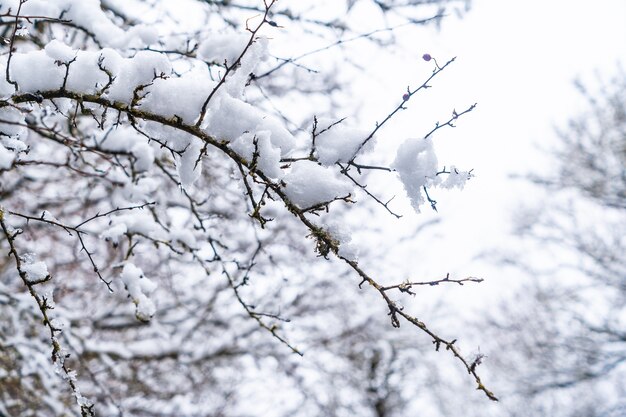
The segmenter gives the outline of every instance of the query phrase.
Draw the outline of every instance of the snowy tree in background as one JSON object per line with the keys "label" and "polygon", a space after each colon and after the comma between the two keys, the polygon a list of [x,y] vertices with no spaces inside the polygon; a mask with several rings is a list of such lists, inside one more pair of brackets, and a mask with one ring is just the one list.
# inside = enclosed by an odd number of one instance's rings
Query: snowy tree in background
{"label": "snowy tree in background", "polygon": [[508,397],[498,415],[526,417],[541,415],[564,417],[626,417],[626,216],[626,74],[622,69],[608,81],[603,82],[596,92],[578,85],[587,102],[586,111],[572,118],[566,128],[559,129],[550,173],[542,175],[535,174],[529,179],[546,191],[540,207],[531,206],[519,214],[517,231],[525,251],[505,260],[530,273],[532,279],[516,293],[514,302],[506,300],[484,326],[484,334],[488,335],[491,364],[499,389]]}
{"label": "snowy tree in background", "polygon": [[[366,189],[366,173],[376,170],[401,181],[415,210],[436,205],[428,189],[462,187],[472,173],[438,165],[431,137],[475,107],[456,112],[418,139],[407,139],[394,159],[375,166],[375,139],[380,129],[453,62],[422,58],[433,72],[398,96],[398,105],[370,126],[351,126],[329,110],[342,89],[341,73],[311,67],[307,59],[360,38],[376,44],[375,32],[362,33],[347,20],[328,15],[334,8],[319,2],[312,10],[289,1],[194,1],[180,2],[68,0],[4,0],[0,2],[3,44],[0,68],[0,246],[4,255],[0,260],[0,415],[206,416],[211,415],[400,415],[416,388],[403,384],[418,366],[416,356],[430,344],[455,358],[489,399],[496,400],[477,374],[478,361],[463,356],[455,343],[405,311],[396,296],[415,293],[417,286],[482,281],[476,278],[394,282],[394,277],[374,277],[359,266],[357,248],[344,221],[353,205],[375,203],[384,215],[396,215],[389,202]],[[376,13],[402,26],[436,21],[445,2],[376,2]],[[297,45],[323,39],[326,45],[282,59],[271,54],[272,44],[288,37]],[[342,3],[345,12],[368,1]],[[414,332],[428,336],[410,343]],[[386,311],[393,327],[384,325]],[[285,102],[293,111],[280,110]]]}

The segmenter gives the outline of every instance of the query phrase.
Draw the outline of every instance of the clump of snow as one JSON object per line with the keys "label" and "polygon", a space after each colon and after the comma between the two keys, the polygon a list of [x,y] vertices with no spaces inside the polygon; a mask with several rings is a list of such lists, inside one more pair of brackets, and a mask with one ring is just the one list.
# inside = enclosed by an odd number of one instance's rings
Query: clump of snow
{"label": "clump of snow", "polygon": [[296,141],[294,137],[276,118],[268,116],[264,116],[257,128],[257,130],[266,130],[271,132],[271,138],[272,144],[280,148],[282,157],[284,157],[290,153],[295,147]]}
{"label": "clump of snow", "polygon": [[167,117],[179,116],[185,124],[193,124],[199,116],[202,105],[212,90],[215,86],[215,82],[210,81],[208,72],[205,67],[201,69],[195,69],[186,73],[179,77],[173,77],[155,80],[153,84],[146,89],[147,94],[140,104],[142,109],[151,112]]}
{"label": "clump of snow", "polygon": [[448,189],[457,188],[462,189],[465,185],[467,181],[473,177],[473,175],[470,171],[466,171],[458,170],[453,164],[450,169],[446,179],[442,181],[439,187]]}
{"label": "clump of snow", "polygon": [[156,312],[156,308],[152,300],[147,297],[152,293],[158,285],[144,276],[143,271],[132,263],[126,263],[120,276],[130,296],[136,307],[135,312],[137,319],[141,321],[149,321]]}
{"label": "clump of snow", "polygon": [[[150,83],[155,76],[167,75],[171,74],[171,66],[167,57],[163,54],[151,51],[140,51],[132,58],[122,58],[118,53],[111,49],[104,49],[100,51],[76,51],[69,46],[58,40],[53,40],[42,50],[14,54],[11,63],[10,74],[12,79],[17,82],[22,92],[30,92],[47,91],[61,88],[67,70],[68,74],[66,89],[82,93],[95,93],[99,87],[106,85],[110,75],[116,78],[107,96],[111,99],[129,104],[133,97],[133,92],[136,87]],[[4,93],[4,87],[0,85],[0,93]]]}
{"label": "clump of snow", "polygon": [[242,135],[230,144],[230,147],[247,161],[252,163],[254,158],[258,169],[272,179],[278,179],[283,176],[283,172],[280,167],[280,163],[281,153],[279,148],[274,146],[271,141],[271,133],[268,131],[258,131],[254,134],[249,132]]}
{"label": "clump of snow", "polygon": [[11,168],[13,164],[15,158],[15,154],[7,149],[1,144],[0,145],[0,170],[7,170]]}
{"label": "clump of snow", "polygon": [[330,234],[330,236],[339,242],[339,249],[338,254],[343,257],[349,260],[358,261],[359,249],[352,241],[352,232],[350,228],[347,224],[339,222],[335,220],[325,221],[322,228]]}
{"label": "clump of snow", "polygon": [[420,206],[425,202],[425,198],[423,194],[423,187],[430,185],[437,180],[437,159],[433,147],[432,139],[410,138],[405,141],[398,149],[396,158],[391,167],[396,170],[404,186],[406,192],[411,201],[411,203],[416,212],[420,212]]}
{"label": "clump of snow", "polygon": [[63,63],[67,63],[73,60],[77,56],[77,51],[74,51],[72,48],[60,41],[55,39],[46,45],[44,49],[47,55],[54,60]]}
{"label": "clump of snow", "polygon": [[207,38],[198,45],[198,55],[199,58],[210,63],[222,64],[226,61],[227,65],[232,65],[243,51],[250,38],[250,34],[242,33],[210,33]]}
{"label": "clump of snow", "polygon": [[[9,83],[6,79],[6,77],[0,77],[0,99],[6,99],[11,96],[14,92],[14,86]],[[6,72],[6,62],[3,60],[0,64],[0,73],[5,74]]]}
{"label": "clump of snow", "polygon": [[10,148],[18,152],[26,150],[26,146],[18,141],[21,136],[26,134],[27,130],[26,126],[24,126],[25,118],[24,114],[18,110],[12,107],[6,108],[0,108],[0,139],[5,147]]}
{"label": "clump of snow", "polygon": [[44,220],[57,223],[60,223],[60,221],[48,211],[46,210],[45,209],[42,213],[41,218]]}
{"label": "clump of snow", "polygon": [[102,59],[99,51],[80,51],[76,56],[76,60],[70,63],[69,66],[67,81],[65,88],[69,91],[73,91],[79,93],[95,94],[101,92],[101,90],[109,81],[107,74],[98,67],[98,62]]}
{"label": "clump of snow", "polygon": [[197,249],[197,242],[191,230],[179,228],[175,228],[177,229],[172,229],[169,233],[169,239],[172,243],[177,242],[191,249]]}
{"label": "clump of snow", "polygon": [[463,188],[466,182],[473,176],[470,171],[463,171],[459,170],[453,165],[448,172],[443,170],[439,172],[437,158],[435,154],[431,138],[423,139],[412,138],[405,141],[398,149],[396,158],[391,167],[395,169],[400,177],[412,205],[416,212],[420,212],[420,207],[426,200],[423,189],[434,186],[450,189],[451,188]]}
{"label": "clump of snow", "polygon": [[30,263],[26,262],[22,265],[22,270],[26,273],[28,282],[35,282],[45,280],[49,275],[47,267],[45,263],[40,261],[41,262],[34,262]]}
{"label": "clump of snow", "polygon": [[152,26],[140,25],[135,26],[129,31],[131,35],[136,35],[146,46],[157,43],[159,38],[159,34],[158,29]]}
{"label": "clump of snow", "polygon": [[[17,153],[25,152],[29,148],[24,142],[19,139],[15,137],[0,137],[0,142],[4,147]],[[2,131],[2,127],[0,123],[0,131]]]}
{"label": "clump of snow", "polygon": [[125,223],[117,223],[107,229],[100,234],[100,238],[111,242],[116,246],[119,242],[120,237],[127,233],[128,229]]}
{"label": "clump of snow", "polygon": [[339,178],[336,172],[330,168],[321,166],[312,161],[303,160],[293,163],[290,172],[286,174],[283,180],[286,185],[284,190],[288,198],[295,204],[301,208],[304,209],[323,203],[329,202],[335,199],[348,196],[353,190],[353,186],[347,179]]}
{"label": "clump of snow", "polygon": [[281,152],[281,157],[287,155],[295,146],[295,138],[278,122],[274,119],[265,115],[259,110],[251,105],[240,100],[225,95],[220,97],[219,104],[213,108],[206,129],[207,133],[221,141],[231,142],[238,138],[243,134],[247,132],[255,133],[264,130],[271,132],[270,139],[273,145],[279,148]]}
{"label": "clump of snow", "polygon": [[202,149],[202,142],[194,136],[191,141],[181,156],[176,158],[176,167],[182,186],[185,190],[190,190],[196,180],[200,177],[202,170],[202,166],[201,162],[195,163],[199,160]]}
{"label": "clump of snow", "polygon": [[240,61],[239,65],[234,73],[227,78],[225,84],[226,92],[232,96],[238,98],[242,96],[245,87],[249,80],[249,74],[253,73],[258,63],[265,59],[267,55],[267,46],[268,42],[267,38],[256,38]]}
{"label": "clump of snow", "polygon": [[[127,104],[131,104],[135,90],[139,87],[146,86],[154,81],[155,76],[168,76],[172,71],[171,64],[165,55],[154,51],[139,51],[133,58],[119,59],[113,51],[109,51],[105,54],[102,50],[103,62],[103,66],[115,76],[115,80],[107,93],[106,97],[114,101],[119,101]],[[146,91],[136,91],[140,98],[145,95]]]}
{"label": "clump of snow", "polygon": [[[102,8],[99,0],[29,0],[22,5],[21,12],[22,16],[47,16],[52,18],[61,17],[84,29],[95,37],[99,44],[118,48],[131,47],[142,48],[157,41],[158,35],[155,28],[143,25],[138,25],[126,30],[119,27],[115,22],[111,21]],[[6,13],[10,9],[14,11],[18,9],[19,0],[4,0],[0,5],[0,13]]]}
{"label": "clump of snow", "polygon": [[148,171],[153,165],[155,157],[153,148],[147,142],[147,138],[139,133],[133,128],[126,126],[117,126],[96,139],[97,146],[104,150],[119,152],[127,152],[133,155],[135,159],[134,163],[134,167],[137,172],[141,172]]}
{"label": "clump of snow", "polygon": [[[11,168],[19,153],[27,151],[28,147],[19,137],[25,136],[27,129],[24,125],[25,119],[24,115],[17,109],[8,107],[0,109],[0,170],[7,170]],[[0,96],[4,94],[2,85],[0,82]],[[12,93],[13,86],[10,86],[11,92]]]}
{"label": "clump of snow", "polygon": [[[69,46],[58,40],[53,40],[45,46],[43,50],[14,54],[14,58],[11,63],[10,72],[11,78],[18,83],[20,91],[33,93],[58,89],[64,86],[69,91],[91,94],[95,93],[108,82],[109,78],[105,71],[100,70],[98,64],[102,58],[102,68],[108,68],[108,60],[119,61],[124,61],[118,54],[111,50],[106,52],[94,51],[75,51]],[[110,58],[117,55],[117,59]],[[130,93],[132,98],[132,87]]]}
{"label": "clump of snow", "polygon": [[114,217],[111,222],[111,225],[100,234],[100,237],[115,244],[119,242],[120,237],[127,233],[141,235],[156,238],[160,238],[156,234],[159,230],[154,218],[145,210],[137,209],[127,214]]}
{"label": "clump of snow", "polygon": [[61,88],[65,72],[63,67],[56,65],[54,59],[49,56],[44,50],[27,52],[14,54],[10,67],[10,78],[17,83],[21,92],[28,92],[35,93],[39,91],[46,91]]}
{"label": "clump of snow", "polygon": [[151,167],[154,161],[154,151],[148,143],[144,141],[135,143],[130,149],[130,151],[136,159],[134,166],[135,170],[139,172],[148,171]]}
{"label": "clump of snow", "polygon": [[[324,165],[329,166],[339,162],[348,162],[354,157],[359,147],[368,136],[369,132],[362,130],[348,127],[343,124],[331,119],[318,119],[315,132],[315,148],[318,159]],[[375,141],[370,140],[367,145],[367,149],[371,149]]]}
{"label": "clump of snow", "polygon": [[133,204],[138,204],[146,202],[152,202],[157,191],[161,184],[160,178],[150,177],[142,177],[134,181],[128,180],[122,191],[122,197],[129,203]]}
{"label": "clump of snow", "polygon": [[29,35],[29,31],[28,28],[24,27],[20,27],[16,30],[15,35],[17,37],[26,37]]}

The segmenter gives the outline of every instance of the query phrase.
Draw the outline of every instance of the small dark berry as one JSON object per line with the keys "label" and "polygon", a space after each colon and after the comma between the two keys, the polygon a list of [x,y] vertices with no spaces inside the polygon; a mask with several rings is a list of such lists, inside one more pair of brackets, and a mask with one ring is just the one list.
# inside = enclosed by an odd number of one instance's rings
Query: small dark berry
{"label": "small dark berry", "polygon": [[425,61],[429,62],[432,58],[430,54],[427,53],[422,56],[422,57]]}
{"label": "small dark berry", "polygon": [[402,97],[404,101],[408,101],[410,97],[411,96],[407,93],[405,93]]}

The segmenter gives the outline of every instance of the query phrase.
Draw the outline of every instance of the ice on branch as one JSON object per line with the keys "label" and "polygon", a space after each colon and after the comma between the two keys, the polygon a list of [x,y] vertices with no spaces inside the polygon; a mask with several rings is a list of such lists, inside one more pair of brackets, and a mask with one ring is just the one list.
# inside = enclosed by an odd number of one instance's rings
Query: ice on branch
{"label": "ice on branch", "polygon": [[[360,145],[368,137],[369,132],[345,126],[343,122],[337,124],[337,120],[327,119],[318,119],[314,134],[315,136],[315,149],[319,162],[327,166],[331,166],[338,162],[348,162],[354,157]],[[366,146],[370,150],[375,141],[370,140]]]}
{"label": "ice on branch", "polygon": [[132,263],[126,263],[120,276],[132,300],[136,307],[135,314],[138,320],[143,321],[149,321],[156,312],[156,308],[153,302],[147,296],[156,289],[157,285],[152,281],[143,275],[143,271]]}
{"label": "ice on branch", "polygon": [[333,169],[321,166],[316,163],[311,161],[303,160],[292,164],[291,170],[284,178],[285,188],[285,192],[288,198],[295,204],[303,209],[314,207],[314,206],[332,201],[338,198],[346,197],[353,192],[353,185],[346,179],[338,177],[337,173]]}

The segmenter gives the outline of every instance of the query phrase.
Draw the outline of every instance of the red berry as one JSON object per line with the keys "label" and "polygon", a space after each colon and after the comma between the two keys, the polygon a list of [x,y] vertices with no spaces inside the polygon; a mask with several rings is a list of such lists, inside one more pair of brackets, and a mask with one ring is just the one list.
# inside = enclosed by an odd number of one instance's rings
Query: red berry
{"label": "red berry", "polygon": [[405,93],[402,97],[404,101],[405,101],[409,100],[410,96],[408,93]]}
{"label": "red berry", "polygon": [[422,58],[426,61],[430,61],[432,58],[430,54],[427,53],[422,56]]}

